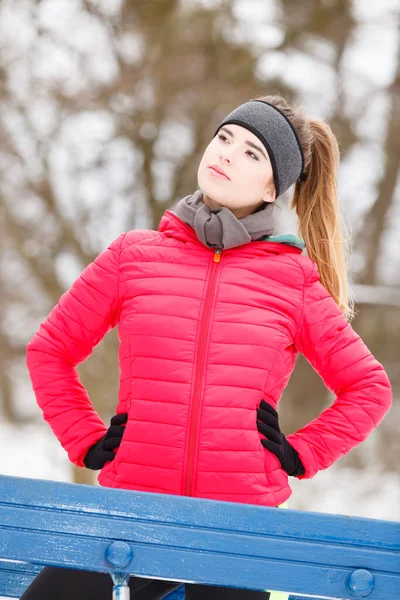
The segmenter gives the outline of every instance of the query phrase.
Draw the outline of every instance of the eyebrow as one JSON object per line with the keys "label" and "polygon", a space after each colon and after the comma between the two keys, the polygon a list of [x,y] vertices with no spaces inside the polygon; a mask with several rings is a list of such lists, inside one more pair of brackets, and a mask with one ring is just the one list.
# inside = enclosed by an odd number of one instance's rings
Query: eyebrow
{"label": "eyebrow", "polygon": [[[255,149],[261,153],[267,161],[268,159],[266,155],[261,147],[246,139],[245,144]],[[232,137],[234,137],[234,136],[233,132],[224,126],[219,130],[225,132]]]}

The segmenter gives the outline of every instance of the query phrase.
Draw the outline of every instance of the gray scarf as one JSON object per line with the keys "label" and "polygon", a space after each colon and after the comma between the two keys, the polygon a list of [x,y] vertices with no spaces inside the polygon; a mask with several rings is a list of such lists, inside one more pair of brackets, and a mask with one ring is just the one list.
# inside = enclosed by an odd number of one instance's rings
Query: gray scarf
{"label": "gray scarf", "polygon": [[210,209],[203,201],[203,193],[197,189],[193,194],[182,198],[178,203],[173,212],[184,222],[191,226],[195,231],[199,240],[206,246],[221,249],[228,249],[242,245],[266,235],[272,235],[274,226],[273,207],[272,203],[265,203],[261,210],[242,218],[237,218],[232,211],[225,207]]}

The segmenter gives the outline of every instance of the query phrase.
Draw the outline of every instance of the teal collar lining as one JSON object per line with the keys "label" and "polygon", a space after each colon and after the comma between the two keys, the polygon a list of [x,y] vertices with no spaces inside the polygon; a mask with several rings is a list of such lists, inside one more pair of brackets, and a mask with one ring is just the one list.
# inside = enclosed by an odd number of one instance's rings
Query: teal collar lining
{"label": "teal collar lining", "polygon": [[283,235],[269,236],[263,236],[260,241],[274,242],[283,243],[305,250],[306,244],[296,236],[292,234],[281,234]]}

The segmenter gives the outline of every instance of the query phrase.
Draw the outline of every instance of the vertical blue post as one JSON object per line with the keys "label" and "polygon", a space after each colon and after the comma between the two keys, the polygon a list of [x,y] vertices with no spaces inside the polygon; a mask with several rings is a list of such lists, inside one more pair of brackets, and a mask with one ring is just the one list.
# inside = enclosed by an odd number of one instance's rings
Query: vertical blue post
{"label": "vertical blue post", "polygon": [[[124,542],[119,541],[111,543],[107,548],[106,553],[106,560],[114,567],[122,569],[130,563],[133,557],[133,552],[131,546]],[[113,582],[112,600],[130,600],[130,590],[128,585],[130,576],[123,572],[112,572],[111,575]]]}
{"label": "vertical blue post", "polygon": [[112,573],[111,576],[114,584],[113,589],[112,596],[112,600],[130,600],[130,590],[128,584],[129,580],[129,576],[122,573]]}

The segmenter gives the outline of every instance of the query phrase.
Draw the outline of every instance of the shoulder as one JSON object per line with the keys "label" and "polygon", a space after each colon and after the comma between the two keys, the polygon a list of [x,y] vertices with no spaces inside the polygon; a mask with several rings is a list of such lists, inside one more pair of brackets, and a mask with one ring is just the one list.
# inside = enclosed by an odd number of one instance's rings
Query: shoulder
{"label": "shoulder", "polygon": [[324,313],[326,317],[339,315],[345,319],[343,312],[327,289],[322,283],[317,263],[311,260],[308,256],[302,255],[290,257],[295,261],[301,274],[301,281],[300,286],[302,290],[302,311],[303,315],[309,311],[313,317],[313,313],[319,312]]}
{"label": "shoulder", "polygon": [[288,258],[296,264],[297,268],[297,275],[301,280],[303,285],[310,284],[314,283],[320,280],[320,276],[317,264],[313,261],[306,255],[302,255],[288,255]]}
{"label": "shoulder", "polygon": [[152,230],[130,230],[122,233],[115,239],[110,243],[108,248],[111,250],[117,251],[120,255],[127,249],[131,247],[143,244],[147,242],[155,242],[160,236],[159,232]]}
{"label": "shoulder", "polygon": [[123,232],[116,238],[108,244],[108,247],[98,255],[94,262],[109,261],[113,262],[117,264],[120,262],[122,256],[127,249],[138,246],[148,241],[155,244],[154,240],[157,240],[159,236],[158,232],[151,230],[128,230],[130,231]]}
{"label": "shoulder", "polygon": [[158,231],[150,230],[146,230],[137,229],[133,230],[130,230],[121,235],[123,236],[121,247],[122,250],[134,244],[139,244],[144,242],[159,239],[160,235]]}

